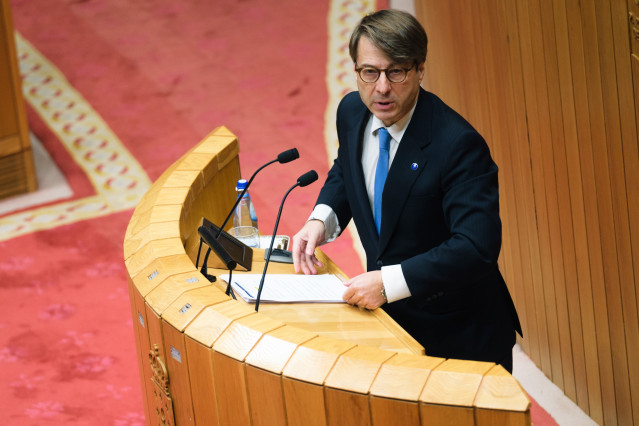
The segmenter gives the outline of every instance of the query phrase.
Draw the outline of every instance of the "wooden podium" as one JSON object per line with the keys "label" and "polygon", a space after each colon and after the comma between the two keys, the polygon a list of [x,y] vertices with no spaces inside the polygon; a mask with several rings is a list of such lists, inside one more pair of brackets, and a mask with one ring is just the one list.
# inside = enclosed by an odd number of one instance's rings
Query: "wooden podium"
{"label": "wooden podium", "polygon": [[[236,181],[240,177],[237,139],[227,128],[219,127],[173,165],[154,184],[136,208],[127,230],[124,243],[124,256],[129,275],[129,289],[147,422],[151,425],[389,425],[531,425],[528,398],[516,380],[500,366],[491,363],[435,358],[423,355],[423,348],[380,309],[369,311],[342,304],[261,304],[259,313],[250,305],[225,295],[225,282],[210,283],[195,266],[199,242],[197,229],[203,216],[219,225],[234,202]],[[344,277],[343,271],[320,252],[326,271]],[[253,258],[253,272],[263,271],[263,250],[256,249]],[[269,273],[292,273],[292,265],[270,263]],[[209,273],[217,276],[225,271],[209,268]]]}

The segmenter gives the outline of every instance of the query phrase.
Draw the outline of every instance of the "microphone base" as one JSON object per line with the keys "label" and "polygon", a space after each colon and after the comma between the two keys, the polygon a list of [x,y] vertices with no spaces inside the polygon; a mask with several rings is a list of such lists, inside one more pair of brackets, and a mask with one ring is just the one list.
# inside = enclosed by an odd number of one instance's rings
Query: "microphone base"
{"label": "microphone base", "polygon": [[[284,263],[293,264],[292,252],[287,250],[277,249],[273,249],[270,255],[270,262]],[[264,261],[268,259],[269,253],[269,249],[265,249]]]}

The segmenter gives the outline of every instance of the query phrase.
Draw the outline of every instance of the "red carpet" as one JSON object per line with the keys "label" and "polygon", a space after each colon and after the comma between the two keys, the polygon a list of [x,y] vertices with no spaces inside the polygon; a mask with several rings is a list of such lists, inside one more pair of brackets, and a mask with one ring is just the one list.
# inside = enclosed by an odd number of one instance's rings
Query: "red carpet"
{"label": "red carpet", "polygon": [[[274,165],[260,174],[251,189],[263,234],[271,232],[280,199],[300,174],[315,168],[323,181],[329,166],[323,132],[327,97],[325,78],[327,54],[327,3],[286,0],[267,2],[156,1],[152,2],[111,1],[11,0],[15,28],[62,72],[71,84],[87,100],[153,180],[216,126],[225,125],[240,138],[242,171],[248,174],[286,148],[297,147],[302,158],[287,165]],[[144,418],[122,250],[123,236],[132,211],[128,210],[26,235],[0,242],[0,369],[0,410],[3,424],[20,425],[65,424],[122,426],[144,424]],[[46,123],[29,107],[29,125],[70,181],[75,200],[94,195],[95,188]],[[317,184],[292,192],[284,209],[279,233],[293,235],[309,214],[321,185]],[[325,249],[352,276],[363,270],[346,234]]]}

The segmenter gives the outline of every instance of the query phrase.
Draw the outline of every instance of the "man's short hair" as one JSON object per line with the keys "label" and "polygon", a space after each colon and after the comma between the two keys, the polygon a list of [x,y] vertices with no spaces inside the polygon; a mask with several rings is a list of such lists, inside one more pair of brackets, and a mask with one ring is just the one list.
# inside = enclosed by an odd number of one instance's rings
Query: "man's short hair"
{"label": "man's short hair", "polygon": [[402,64],[420,64],[426,60],[428,38],[425,31],[421,24],[409,13],[397,10],[380,10],[364,17],[355,28],[351,36],[349,46],[349,52],[354,64],[357,60],[357,51],[360,38],[365,35],[371,42],[391,59],[393,63]]}

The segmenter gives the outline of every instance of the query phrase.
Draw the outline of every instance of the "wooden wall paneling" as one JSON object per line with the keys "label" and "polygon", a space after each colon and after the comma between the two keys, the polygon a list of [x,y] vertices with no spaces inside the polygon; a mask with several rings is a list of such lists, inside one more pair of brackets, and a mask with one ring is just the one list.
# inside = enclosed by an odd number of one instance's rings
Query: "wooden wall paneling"
{"label": "wooden wall paneling", "polygon": [[[579,143],[577,115],[575,104],[575,92],[578,88],[574,87],[569,28],[566,6],[565,1],[555,1],[553,7],[559,60],[558,64],[565,139],[561,147],[556,147],[556,153],[564,147],[566,158],[566,171],[568,176],[569,194],[570,210],[561,213],[562,227],[567,233],[564,239],[564,263],[570,322],[571,339],[575,372],[576,392],[576,402],[584,411],[588,412],[589,402],[587,377],[593,372],[586,373],[585,347],[588,341],[583,335],[584,325],[592,322],[592,306],[581,302],[588,299],[590,282],[590,272],[588,262],[588,244],[587,246],[585,211],[579,154]],[[559,177],[563,175],[562,171],[558,170]],[[582,311],[586,314],[582,322]],[[576,63],[575,72],[579,71]],[[565,193],[560,199],[564,199]]]}
{"label": "wooden wall paneling", "polygon": [[187,356],[183,333],[165,321],[162,321],[162,330],[166,353],[166,365],[169,377],[169,386],[170,392],[173,402],[173,409],[175,421],[177,425],[191,425],[195,423],[194,419],[191,389],[192,389],[189,376],[188,358]]}
{"label": "wooden wall paneling", "polygon": [[629,240],[623,239],[624,260],[620,260],[620,265],[624,268],[621,279],[621,297],[623,308],[632,413],[633,422],[639,425],[639,364],[631,361],[639,351],[639,294],[638,289],[639,277],[639,221],[635,219],[639,216],[639,184],[639,157],[638,148],[639,108],[635,107],[632,94],[639,97],[637,91],[639,84],[633,84],[632,67],[632,55],[627,55],[632,48],[626,32],[623,27],[623,23],[628,21],[629,7],[639,17],[639,4],[632,2],[627,3],[622,0],[611,1],[611,16],[618,88],[617,92],[619,104],[623,163],[626,183],[625,192],[617,195],[616,199],[626,202],[627,236]]}
{"label": "wooden wall paneling", "polygon": [[[548,98],[548,118],[550,126],[550,139],[545,141],[548,154],[545,160],[551,169],[554,186],[548,194],[551,201],[549,205],[549,214],[552,225],[550,234],[553,262],[553,269],[558,329],[558,346],[560,353],[553,355],[558,359],[553,361],[553,377],[558,379],[554,382],[572,399],[576,401],[576,389],[574,368],[573,351],[583,351],[578,343],[573,350],[571,338],[568,281],[575,283],[574,264],[574,242],[572,238],[572,225],[570,207],[570,196],[567,169],[567,161],[564,144],[565,134],[562,110],[561,83],[559,74],[558,37],[555,27],[553,6],[554,2],[546,0],[540,3],[539,12],[541,16],[543,41],[542,51],[545,56],[545,69]],[[570,280],[566,276],[570,273],[574,274]]]}
{"label": "wooden wall paneling", "polygon": [[[563,254],[564,280],[562,286],[564,294],[568,317],[560,320],[568,330],[569,336],[565,336],[565,328],[561,336],[562,341],[569,344],[570,352],[566,353],[565,347],[561,347],[565,382],[564,391],[586,411],[588,406],[587,388],[581,318],[579,304],[574,302],[579,300],[579,286],[577,270],[577,257],[574,236],[576,232],[583,236],[584,229],[577,231],[577,226],[584,222],[575,220],[575,216],[583,216],[583,208],[579,207],[577,211],[573,211],[573,203],[582,206],[580,186],[580,169],[578,157],[568,155],[566,144],[571,144],[576,147],[577,139],[568,34],[564,1],[556,1],[542,9],[547,20],[552,20],[555,47],[553,60],[556,64],[556,80],[559,85],[548,91],[551,96],[560,96],[553,103],[559,106],[559,110],[554,110],[551,117],[561,122],[561,133],[557,122],[557,130],[553,132],[553,145],[559,206],[559,219]],[[574,188],[579,188],[576,194],[572,192]]]}
{"label": "wooden wall paneling", "polygon": [[[457,45],[459,49],[455,53],[460,72],[466,74],[465,78],[461,78],[459,82],[462,86],[463,92],[462,102],[464,106],[459,112],[482,134],[486,136],[486,141],[492,150],[497,149],[492,138],[488,137],[491,133],[491,123],[490,116],[491,112],[487,106],[486,98],[487,98],[486,85],[481,83],[486,81],[485,55],[476,55],[477,46],[487,46],[486,39],[482,33],[480,23],[477,18],[480,6],[479,2],[467,2],[463,4],[455,2],[448,2],[459,23],[455,32],[461,39]],[[466,69],[473,69],[472,73],[468,74]]]}
{"label": "wooden wall paneling", "polygon": [[500,170],[499,182],[501,190],[500,202],[501,216],[505,219],[502,224],[502,252],[500,260],[504,266],[502,271],[518,310],[522,323],[526,316],[525,309],[521,257],[518,234],[519,234],[517,213],[515,204],[514,169],[511,159],[511,142],[515,139],[509,117],[513,108],[511,103],[512,97],[510,83],[510,68],[507,43],[508,37],[503,9],[498,2],[481,2],[478,16],[481,26],[480,33],[493,35],[487,40],[483,40],[487,47],[484,51],[486,72],[486,101],[490,110],[491,130],[490,139],[494,141],[493,155]]}
{"label": "wooden wall paneling", "polygon": [[537,325],[539,329],[539,341],[540,367],[547,376],[552,377],[551,354],[555,341],[554,336],[556,322],[552,320],[551,312],[545,307],[551,302],[554,295],[552,269],[552,259],[550,250],[548,213],[546,198],[547,191],[545,177],[542,147],[542,139],[549,139],[549,134],[544,117],[540,117],[547,95],[544,91],[540,94],[540,80],[544,75],[539,75],[540,65],[537,61],[543,61],[539,54],[533,29],[539,29],[538,17],[528,9],[528,2],[517,2],[517,20],[520,32],[520,46],[524,87],[524,94],[529,140],[529,155],[532,172],[532,179],[534,190],[534,211],[537,219],[533,226],[538,237],[537,246],[532,248],[533,269],[539,276],[534,280],[535,300],[540,315],[537,319]]}
{"label": "wooden wall paneling", "polygon": [[[585,352],[586,370],[588,386],[589,409],[588,413],[596,422],[603,423],[602,393],[596,335],[595,303],[593,297],[594,282],[600,274],[596,271],[601,270],[601,256],[597,257],[592,245],[599,245],[598,241],[594,242],[594,234],[599,232],[596,215],[596,200],[593,202],[595,188],[594,173],[590,149],[591,137],[588,103],[588,86],[586,82],[586,69],[584,49],[589,48],[583,45],[583,30],[579,12],[580,8],[579,2],[575,0],[566,0],[566,11],[570,49],[569,53],[572,66],[572,77],[577,136],[577,141],[566,140],[569,155],[579,160],[579,181],[571,182],[571,198],[574,203],[573,210],[573,217],[580,228],[575,230],[575,242],[577,250],[579,285],[579,302],[581,309],[582,324]],[[582,199],[576,200],[577,195]]]}
{"label": "wooden wall paneling", "polygon": [[588,85],[589,119],[592,136],[590,146],[586,145],[587,154],[592,156],[595,185],[592,192],[586,192],[592,197],[591,226],[591,265],[595,265],[593,272],[593,298],[595,302],[595,313],[599,367],[602,393],[604,424],[617,424],[617,400],[623,403],[624,396],[620,394],[615,397],[615,393],[624,392],[617,387],[623,386],[621,377],[615,377],[615,370],[619,365],[613,365],[612,352],[615,345],[615,351],[621,351],[625,354],[625,343],[622,335],[618,336],[619,329],[623,334],[623,328],[616,329],[610,325],[610,318],[618,316],[616,306],[621,300],[614,300],[616,295],[611,294],[607,297],[607,290],[617,293],[618,289],[619,275],[617,260],[617,251],[614,231],[615,227],[612,208],[610,173],[606,145],[607,132],[615,123],[606,124],[605,109],[602,82],[603,75],[600,55],[602,50],[612,49],[612,46],[599,46],[600,35],[603,31],[598,25],[594,1],[581,2],[581,17],[585,30],[583,35],[586,69],[586,81]]}
{"label": "wooden wall paneling", "polygon": [[534,206],[532,176],[528,147],[527,124],[525,105],[524,84],[521,71],[522,65],[521,59],[519,27],[517,23],[517,11],[515,2],[503,1],[501,6],[505,12],[506,22],[510,42],[509,50],[511,77],[511,91],[513,110],[511,117],[514,124],[515,135],[511,159],[514,169],[515,185],[518,189],[516,206],[517,216],[521,219],[519,231],[522,271],[522,276],[525,282],[524,291],[525,312],[526,316],[523,320],[524,334],[523,347],[538,366],[541,361],[540,346],[539,342],[543,337],[539,330],[536,297],[535,283],[539,283],[541,278],[538,257],[532,256],[538,249],[538,242],[534,212]]}
{"label": "wooden wall paneling", "polygon": [[532,285],[530,273],[524,274],[531,269],[524,266],[529,265],[528,246],[523,242],[526,238],[525,225],[519,199],[523,194],[516,190],[522,172],[513,145],[520,145],[524,141],[518,138],[515,123],[516,104],[513,91],[513,72],[508,40],[517,38],[508,27],[505,6],[499,2],[488,3],[482,2],[482,7],[486,8],[491,7],[490,11],[480,11],[480,18],[483,22],[483,31],[493,33],[500,31],[496,36],[498,42],[485,52],[489,58],[486,62],[487,70],[488,100],[490,104],[493,136],[503,153],[499,165],[501,171],[500,184],[503,196],[499,199],[504,206],[503,257],[510,266],[505,277],[513,295],[525,337],[517,339],[524,349],[528,349],[529,334],[526,292],[530,290]]}
{"label": "wooden wall paneling", "polygon": [[[426,2],[422,1],[415,4],[417,12],[424,26],[429,39],[425,78],[429,88],[439,88],[435,93],[454,109],[462,108],[462,92],[459,82],[463,80],[454,58],[455,50],[448,48],[448,44],[452,45],[456,37],[457,25],[448,25],[449,19],[454,15],[448,9],[454,2]],[[436,34],[436,38],[431,37],[431,33]],[[451,73],[447,75],[445,71]]]}
{"label": "wooden wall paneling", "polygon": [[215,426],[219,426],[217,403],[216,399],[215,378],[213,370],[213,354],[209,347],[187,336],[185,342],[188,370],[192,396],[193,412],[197,424]]}
{"label": "wooden wall paneling", "polygon": [[615,0],[610,3],[617,78],[622,142],[622,152],[626,186],[626,193],[619,195],[620,200],[624,194],[627,203],[628,231],[630,247],[625,247],[624,252],[630,252],[630,259],[619,262],[626,268],[632,263],[632,270],[624,273],[621,280],[622,300],[626,335],[628,366],[633,413],[633,422],[639,425],[639,363],[629,361],[639,352],[639,286],[639,221],[635,219],[639,216],[639,185],[634,184],[639,181],[639,145],[638,141],[639,109],[634,105],[633,92],[639,99],[639,74],[637,74],[637,85],[633,84],[632,65],[633,57],[627,53],[633,49],[623,24],[628,22],[629,10],[639,17],[639,4],[629,1]]}
{"label": "wooden wall paneling", "polygon": [[609,214],[614,227],[607,228],[605,222],[602,228],[608,247],[604,247],[604,253],[609,254],[603,259],[608,262],[605,285],[611,334],[612,369],[614,373],[615,394],[617,419],[632,419],[632,405],[628,361],[636,357],[636,352],[632,353],[628,351],[628,328],[637,323],[636,308],[624,302],[624,287],[634,289],[634,283],[626,186],[624,163],[622,128],[619,91],[620,83],[617,77],[617,69],[620,64],[616,64],[612,22],[612,13],[610,4],[595,2],[594,14],[597,22],[599,46],[605,132],[605,141],[600,148],[602,152],[606,152],[608,160],[607,168],[611,194]]}
{"label": "wooden wall paneling", "polygon": [[[538,29],[531,34],[533,50],[534,80],[540,128],[538,147],[541,151],[536,169],[539,170],[543,189],[545,206],[540,206],[539,211],[546,213],[543,221],[548,223],[548,235],[540,228],[542,254],[542,268],[544,268],[544,307],[548,329],[551,369],[549,376],[560,388],[564,389],[564,372],[572,370],[571,365],[564,369],[562,365],[564,352],[571,359],[569,339],[561,339],[561,335],[566,338],[570,331],[563,326],[568,324],[564,281],[563,256],[556,171],[557,165],[565,170],[565,164],[559,163],[554,154],[553,146],[563,140],[563,135],[558,88],[556,52],[556,44],[551,5],[538,2],[530,2],[530,27]],[[537,185],[535,189],[536,194],[541,185]],[[532,148],[533,153],[538,148]]]}

